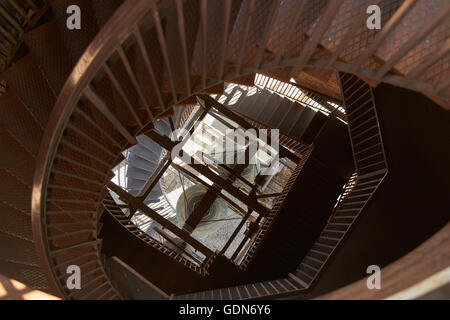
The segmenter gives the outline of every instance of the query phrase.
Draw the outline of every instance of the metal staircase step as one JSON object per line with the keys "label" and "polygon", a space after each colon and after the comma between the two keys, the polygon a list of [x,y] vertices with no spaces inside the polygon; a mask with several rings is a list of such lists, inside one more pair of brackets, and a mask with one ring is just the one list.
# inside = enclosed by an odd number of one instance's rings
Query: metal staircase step
{"label": "metal staircase step", "polygon": [[289,135],[289,134],[292,130],[296,124],[296,123],[301,117],[305,109],[303,106],[296,102],[293,102],[289,107],[289,108],[281,122],[279,127],[281,132],[284,132]]}
{"label": "metal staircase step", "polygon": [[0,200],[25,214],[30,215],[30,210],[31,188],[27,186],[22,182],[15,177],[10,173],[1,168],[0,169],[0,178],[2,182],[0,185]]}
{"label": "metal staircase step", "polygon": [[324,239],[332,241],[338,241],[341,239],[339,238],[335,238],[321,235],[319,238],[320,239]]}
{"label": "metal staircase step", "polygon": [[[376,176],[383,174],[384,174],[388,171],[386,169],[382,169],[380,170],[376,170],[376,171],[361,175],[358,175],[357,180],[359,181],[368,178]],[[372,181],[380,180],[378,179],[379,178],[375,179]],[[358,182],[358,186],[362,184]]]}
{"label": "metal staircase step", "polygon": [[137,180],[147,181],[150,176],[151,178],[151,176],[153,172],[140,168],[136,167],[133,165],[129,165],[127,169],[127,177],[130,178]]}
{"label": "metal staircase step", "polygon": [[[159,157],[162,149],[161,146],[146,136],[145,135],[141,135],[136,138],[138,142],[138,144],[133,148],[129,150],[134,152],[134,149],[135,148],[138,149],[140,153],[137,153],[142,156],[153,154],[152,155],[151,157],[144,157],[146,158],[150,158],[147,160],[151,160],[155,157]],[[141,147],[144,147],[147,151],[146,153]]]}
{"label": "metal staircase step", "polygon": [[24,35],[24,41],[30,51],[32,56],[38,63],[40,68],[51,86],[57,95],[59,94],[72,70],[74,64],[65,45],[64,41],[60,32],[60,25],[54,20],[43,24]]}
{"label": "metal staircase step", "polygon": [[272,115],[277,109],[281,102],[283,98],[279,96],[276,94],[271,94],[271,95],[266,101],[266,102],[258,115],[256,119],[257,120],[263,123],[268,124],[270,119]]}
{"label": "metal staircase step", "polygon": [[36,156],[38,152],[43,131],[42,127],[37,122],[27,109],[25,105],[19,100],[15,94],[9,92],[0,96],[0,125],[4,128],[29,152],[34,156]]}
{"label": "metal staircase step", "polygon": [[268,123],[273,128],[278,128],[283,132],[284,132],[281,127],[281,123],[284,117],[288,112],[290,107],[293,102],[287,98],[283,98],[275,112],[272,115]]}
{"label": "metal staircase step", "polygon": [[312,144],[315,139],[327,121],[328,120],[328,116],[327,116],[321,112],[316,112],[313,118],[306,129],[303,133],[301,139],[304,144],[308,145]]}
{"label": "metal staircase step", "polygon": [[319,271],[319,269],[307,264],[308,263],[302,262],[299,267],[298,269],[303,271],[307,273],[309,272],[311,276],[315,276]]}
{"label": "metal staircase step", "polygon": [[298,140],[302,140],[302,137],[305,132],[311,123],[311,122],[316,114],[316,112],[310,108],[307,108],[303,107],[303,111],[302,111],[301,115],[295,123],[289,132],[289,135],[294,137]]}
{"label": "metal staircase step", "polygon": [[31,220],[29,216],[25,213],[9,205],[5,202],[0,202],[0,211],[2,222],[0,225],[0,232],[2,231],[6,234],[18,237],[20,239],[27,240],[31,242],[33,241],[32,229],[31,224]]}
{"label": "metal staircase step", "polygon": [[[299,277],[297,275],[290,273],[289,274],[289,278],[295,281],[296,284],[297,282],[296,288],[297,290],[301,289],[308,288],[309,285]],[[294,285],[290,284],[293,286],[296,286]],[[287,279],[284,280],[287,281]]]}
{"label": "metal staircase step", "polygon": [[31,187],[33,183],[35,160],[29,152],[7,131],[3,128],[0,128],[0,152],[2,156],[0,158],[0,167],[4,168],[26,184]]}
{"label": "metal staircase step", "polygon": [[36,61],[31,55],[26,55],[16,62],[2,74],[8,85],[20,99],[43,129],[46,127],[48,119],[56,101],[56,94],[50,86],[47,79],[45,78]]}
{"label": "metal staircase step", "polygon": [[259,95],[250,96],[253,98],[248,100],[250,100],[250,101],[254,99],[252,106],[252,108],[248,111],[247,116],[256,120],[259,121],[258,116],[262,112],[264,111],[264,107],[271,95],[271,93],[270,92],[266,90],[262,90]]}
{"label": "metal staircase step", "polygon": [[301,284],[303,287],[308,288],[311,283],[313,279],[309,276],[304,273],[300,270],[296,269],[294,273],[289,274],[289,276],[297,282]]}

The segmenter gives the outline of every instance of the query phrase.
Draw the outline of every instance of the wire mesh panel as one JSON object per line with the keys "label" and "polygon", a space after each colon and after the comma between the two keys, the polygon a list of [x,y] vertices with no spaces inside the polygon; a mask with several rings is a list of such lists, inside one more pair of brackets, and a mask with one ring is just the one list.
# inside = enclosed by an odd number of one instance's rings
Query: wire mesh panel
{"label": "wire mesh panel", "polygon": [[[367,7],[371,4],[369,0],[357,1],[351,0],[349,1],[344,1],[337,14],[329,26],[327,31],[322,38],[321,44],[330,51],[336,50],[343,40],[347,33],[356,34],[361,31],[360,28],[366,28],[365,22],[361,25],[357,25],[355,30],[355,24],[359,21],[361,16],[365,16]],[[358,38],[353,36],[350,38]]]}
{"label": "wire mesh panel", "polygon": [[245,51],[242,63],[242,67],[247,67],[253,64],[255,60],[257,51],[264,36],[264,32],[266,28],[270,23],[269,19],[272,5],[276,4],[276,0],[266,1],[256,1],[255,7],[251,17],[251,22],[249,31],[247,41],[245,41]]}
{"label": "wire mesh panel", "polygon": [[273,24],[272,30],[267,45],[267,49],[271,52],[277,55],[283,44],[288,36],[291,29],[292,25],[296,23],[298,13],[297,11],[301,10],[303,7],[302,1],[296,0],[284,0],[280,2],[279,9],[276,14],[275,20]]}
{"label": "wire mesh panel", "polygon": [[43,74],[36,60],[30,55],[23,57],[10,68],[1,74],[7,82],[9,88],[13,90],[15,93],[29,110],[42,128],[45,128],[52,109],[56,101],[56,95],[50,86],[47,80]]}
{"label": "wire mesh panel", "polygon": [[[413,70],[428,59],[434,58],[430,54],[444,46],[445,42],[449,39],[450,35],[450,18],[448,18],[430,34],[415,47],[408,52],[395,66],[395,69],[405,74]],[[441,69],[441,74],[444,75],[447,73]],[[432,81],[426,81],[433,83],[437,83]],[[443,68],[446,65],[442,65]],[[445,57],[448,58],[448,55]]]}
{"label": "wire mesh panel", "polygon": [[[375,29],[373,30],[369,30],[364,23],[364,25],[358,29],[351,41],[347,47],[344,51],[341,56],[343,60],[350,62],[355,61],[364,51],[380,30]],[[378,3],[381,11],[381,26],[385,25],[401,4],[402,4],[403,0],[383,0]],[[369,59],[364,66],[371,69],[375,69],[380,66],[376,64],[376,61]]]}
{"label": "wire mesh panel", "polygon": [[[438,85],[442,82],[444,81],[448,81],[448,77],[450,73],[450,56],[446,55],[439,61],[434,64],[422,75],[418,78],[422,81],[427,82],[433,85]],[[447,95],[448,97],[448,92]]]}
{"label": "wire mesh panel", "polygon": [[421,31],[426,26],[430,24],[438,14],[444,10],[448,2],[445,0],[429,1],[425,0],[419,0],[405,17],[400,22],[392,32],[387,37],[383,43],[378,49],[376,53],[379,57],[385,61],[389,60],[399,49],[403,45]]}
{"label": "wire mesh panel", "polygon": [[[206,72],[208,79],[217,78],[219,73],[219,66],[222,52],[221,49],[224,33],[226,36],[226,40],[228,39],[242,3],[242,0],[233,0],[229,9],[228,24],[228,30],[225,30],[226,7],[227,3],[226,1],[221,1],[215,2],[207,1],[206,22],[207,26],[206,39]],[[193,54],[192,73],[196,75],[201,75],[203,66],[202,64],[204,59],[203,54],[203,37],[201,27],[200,25],[196,38],[195,48]]]}
{"label": "wire mesh panel", "polygon": [[232,28],[232,32],[231,32],[229,41],[227,46],[227,50],[226,59],[231,62],[237,62],[238,57],[241,46],[243,42],[245,27],[247,20],[249,19],[251,2],[250,0],[244,1],[240,9],[235,22]]}
{"label": "wire mesh panel", "polygon": [[286,57],[295,57],[299,55],[306,40],[308,36],[310,36],[314,29],[320,16],[323,9],[325,8],[329,1],[325,0],[318,0],[316,1],[307,1],[305,6],[289,38],[284,55]]}

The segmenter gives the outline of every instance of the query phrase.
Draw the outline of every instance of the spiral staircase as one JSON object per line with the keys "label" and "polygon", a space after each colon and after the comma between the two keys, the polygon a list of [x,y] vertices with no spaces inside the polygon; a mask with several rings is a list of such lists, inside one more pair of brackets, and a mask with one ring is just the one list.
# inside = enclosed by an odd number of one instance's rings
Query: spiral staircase
{"label": "spiral staircase", "polygon": [[[0,0],[0,56],[2,89],[0,95],[0,217],[0,244],[0,267],[0,273],[23,282],[29,286],[68,299],[122,299],[121,289],[112,277],[103,250],[102,221],[107,214],[139,241],[200,277],[207,277],[217,253],[208,253],[206,266],[199,268],[172,249],[162,245],[130,222],[109,192],[113,169],[124,160],[123,152],[128,151],[127,183],[133,200],[145,183],[140,176],[155,174],[161,164],[163,147],[150,137],[170,135],[169,117],[178,126],[198,99],[219,101],[232,83],[235,89],[256,86],[257,94],[242,97],[234,105],[222,103],[248,121],[249,127],[280,128],[286,146],[299,156],[294,172],[251,245],[240,270],[251,269],[258,261],[272,257],[280,261],[280,268],[255,279],[243,280],[239,286],[219,285],[214,289],[194,291],[188,295],[177,293],[171,298],[222,299],[246,299],[291,296],[309,290],[389,172],[372,88],[383,82],[422,93],[444,108],[449,106],[448,41],[449,1],[387,0],[374,1],[381,7],[383,29],[370,31],[365,27],[366,9],[370,1],[227,0],[223,1],[189,0],[146,1],[132,0],[91,1],[41,0]],[[348,145],[352,161],[338,168],[326,160],[324,148],[318,149],[319,139],[326,140],[327,126],[345,128],[338,141]],[[78,264],[83,273],[82,290],[72,291],[66,287],[67,265]],[[67,7],[75,3],[82,9],[82,30],[66,29]],[[298,204],[295,195],[304,190],[304,208],[297,217],[288,213]],[[314,231],[295,236],[275,237],[288,227]],[[162,194],[158,187],[147,194],[144,203],[150,205],[157,202]],[[285,91],[289,86],[302,92],[295,96]],[[322,203],[312,202],[312,197],[325,197]],[[261,85],[259,76],[272,80]],[[276,253],[278,245],[286,248]]]}

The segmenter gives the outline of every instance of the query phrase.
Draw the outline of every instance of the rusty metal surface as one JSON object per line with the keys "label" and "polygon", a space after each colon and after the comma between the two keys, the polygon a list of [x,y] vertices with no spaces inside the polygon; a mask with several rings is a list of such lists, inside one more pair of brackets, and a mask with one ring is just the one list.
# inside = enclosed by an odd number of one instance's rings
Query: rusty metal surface
{"label": "rusty metal surface", "polygon": [[24,35],[24,42],[31,54],[37,62],[46,79],[50,84],[57,95],[61,90],[73,66],[69,52],[69,51],[64,44],[60,28],[55,20],[53,20],[40,26]]}
{"label": "rusty metal surface", "polygon": [[52,109],[56,101],[56,94],[51,87],[49,83],[42,73],[36,60],[31,55],[27,55],[14,64],[2,74],[10,89],[12,89],[36,119],[41,127],[45,128]]}

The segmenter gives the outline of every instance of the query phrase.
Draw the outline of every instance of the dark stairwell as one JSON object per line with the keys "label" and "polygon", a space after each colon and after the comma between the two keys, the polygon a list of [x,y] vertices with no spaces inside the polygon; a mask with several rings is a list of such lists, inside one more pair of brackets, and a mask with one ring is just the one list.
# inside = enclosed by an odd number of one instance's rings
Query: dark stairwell
{"label": "dark stairwell", "polygon": [[[315,117],[308,117],[307,128],[303,130],[305,136],[299,136],[298,140],[314,140],[315,148],[294,184],[282,209],[258,250],[247,270],[242,270],[220,255],[216,258],[209,271],[209,275],[203,277],[160,253],[155,249],[145,245],[138,239],[128,232],[108,214],[102,216],[103,227],[100,237],[104,239],[102,251],[108,257],[116,256],[127,263],[134,269],[168,294],[178,294],[232,286],[285,277],[296,268],[313,244],[326,224],[343,186],[355,169],[346,124],[334,118],[328,118],[317,112]],[[245,102],[248,98],[258,99],[257,95],[252,97],[243,97],[240,102]],[[310,121],[324,117],[325,121]]]}
{"label": "dark stairwell", "polygon": [[423,95],[381,83],[374,91],[374,95],[390,170],[389,174],[358,220],[343,246],[339,248],[330,263],[309,294],[299,296],[300,299],[315,297],[333,290],[367,276],[366,269],[369,265],[375,264],[383,268],[409,252],[426,240],[447,223],[450,218],[450,204],[448,197],[450,190],[450,173],[447,166],[450,161],[450,129],[449,125],[450,114]]}

